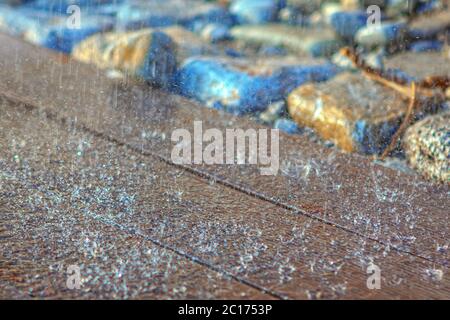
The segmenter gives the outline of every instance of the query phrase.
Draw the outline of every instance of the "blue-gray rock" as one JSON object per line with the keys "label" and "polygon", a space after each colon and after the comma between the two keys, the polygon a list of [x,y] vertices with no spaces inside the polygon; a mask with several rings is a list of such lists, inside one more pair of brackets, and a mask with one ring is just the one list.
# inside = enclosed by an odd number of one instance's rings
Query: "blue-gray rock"
{"label": "blue-gray rock", "polygon": [[250,25],[236,26],[231,29],[231,34],[235,39],[249,43],[254,43],[260,45],[267,45],[284,47],[293,54],[304,53],[308,54],[314,57],[330,56],[340,48],[342,44],[336,37],[332,29],[326,27],[320,28],[304,28],[279,24],[269,24],[265,25]]}
{"label": "blue-gray rock", "polygon": [[241,24],[261,24],[271,22],[276,20],[279,9],[279,0],[234,0],[230,6],[230,12],[235,15],[237,22]]}
{"label": "blue-gray rock", "polygon": [[279,100],[281,101],[276,101],[271,103],[264,112],[262,112],[259,116],[259,120],[263,122],[264,123],[272,123],[278,119],[282,117],[287,115],[287,109],[286,102],[283,100]]}
{"label": "blue-gray rock", "polygon": [[289,134],[295,134],[300,132],[300,128],[298,126],[293,120],[282,118],[283,119],[278,119],[275,121],[274,128],[277,129],[278,129]]}
{"label": "blue-gray rock", "polygon": [[287,50],[284,47],[280,46],[264,45],[259,49],[258,54],[262,56],[284,56],[288,54]]}
{"label": "blue-gray rock", "polygon": [[83,14],[90,14],[96,9],[102,6],[111,4],[115,4],[125,1],[123,0],[65,0],[35,0],[31,1],[26,1],[25,5],[21,6],[24,8],[33,10],[38,11],[45,11],[49,13],[54,14],[65,15],[69,6],[74,5],[78,6],[81,10]]}
{"label": "blue-gray rock", "polygon": [[439,11],[431,15],[427,15],[420,17],[416,19],[409,25],[410,31],[410,37],[417,40],[422,39],[431,39],[435,38],[440,34],[444,34],[450,30],[450,9]]}
{"label": "blue-gray rock", "polygon": [[212,108],[222,109],[235,114],[242,114],[262,111],[273,101],[281,100],[293,89],[299,85],[311,81],[323,81],[332,77],[339,71],[331,64],[321,60],[308,60],[289,57],[284,58],[242,59],[199,57],[187,60],[178,72],[176,83],[179,93],[197,99]]}
{"label": "blue-gray rock", "polygon": [[148,27],[163,27],[178,24],[183,26],[193,31],[198,31],[208,24],[219,22],[224,25],[231,26],[233,23],[233,19],[230,13],[224,7],[211,3],[205,3],[194,0],[154,0],[146,2],[134,0],[129,0],[119,6],[117,14],[117,25],[118,29],[136,29]]}
{"label": "blue-gray rock", "polygon": [[332,14],[330,18],[330,22],[336,33],[343,38],[350,41],[354,39],[354,37],[358,31],[362,28],[367,25],[367,21],[368,17],[365,11],[343,11],[341,12],[337,12]]}
{"label": "blue-gray rock", "polygon": [[[379,50],[377,51],[372,51],[368,53],[364,54],[360,54],[361,58],[364,59],[365,63],[370,66],[377,69],[383,69],[384,67],[383,60],[385,55],[383,50]],[[338,51],[331,58],[332,62],[341,68],[352,72],[359,70],[350,59],[346,56],[341,53],[343,52]]]}
{"label": "blue-gray rock", "polygon": [[360,45],[366,47],[371,48],[381,46],[385,46],[391,43],[396,42],[400,42],[404,40],[407,32],[407,25],[402,22],[380,22],[382,23],[366,26],[359,29],[355,36],[355,42]]}
{"label": "blue-gray rock", "polygon": [[15,9],[5,6],[0,6],[0,30],[13,35],[22,37],[27,41],[55,50],[70,53],[73,47],[78,43],[88,37],[96,33],[110,30],[114,23],[109,17],[82,15],[79,26],[68,24],[68,15],[57,15],[48,13],[44,11],[37,11],[19,8]]}
{"label": "blue-gray rock", "polygon": [[211,23],[203,26],[200,30],[196,30],[196,32],[200,34],[202,38],[212,43],[215,43],[221,41],[228,40],[231,38],[230,31],[230,27],[221,23]]}
{"label": "blue-gray rock", "polygon": [[444,44],[440,41],[432,40],[421,40],[411,43],[409,46],[409,51],[417,53],[421,52],[438,51],[442,50]]}

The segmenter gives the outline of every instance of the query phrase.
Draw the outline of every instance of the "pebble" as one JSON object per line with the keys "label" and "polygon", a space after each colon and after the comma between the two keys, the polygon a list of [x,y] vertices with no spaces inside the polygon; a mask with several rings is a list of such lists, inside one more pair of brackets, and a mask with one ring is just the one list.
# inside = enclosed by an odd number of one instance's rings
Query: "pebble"
{"label": "pebble", "polygon": [[230,12],[235,15],[236,19],[239,24],[261,24],[271,22],[277,18],[278,12],[280,8],[278,0],[233,0],[230,6]]}
{"label": "pebble", "polygon": [[446,112],[441,114],[430,116],[410,127],[405,134],[403,142],[405,149],[407,159],[411,166],[427,178],[447,184],[450,184],[450,112]]}
{"label": "pebble", "polygon": [[450,76],[450,57],[442,52],[422,52],[418,53],[412,52],[404,52],[385,58],[384,63],[386,69],[399,69],[413,79],[418,80],[422,80],[427,77],[436,76]]}
{"label": "pebble", "polygon": [[385,10],[387,14],[395,16],[409,14],[415,11],[414,9],[417,8],[418,2],[420,1],[416,0],[408,0],[409,2],[404,1],[406,0],[389,0],[387,1],[386,2],[386,6]]}
{"label": "pebble", "polygon": [[82,14],[88,13],[90,14],[95,11],[98,7],[114,3],[116,0],[56,0],[58,1],[52,0],[23,0],[20,2],[24,3],[23,8],[31,9],[36,11],[45,11],[49,13],[63,15],[67,14],[67,8],[72,5],[78,6],[81,10]]}
{"label": "pebble", "polygon": [[443,47],[443,43],[441,41],[429,40],[420,40],[410,44],[409,49],[409,51],[416,53],[434,51],[441,51]]}
{"label": "pebble", "polygon": [[310,21],[310,17],[306,15],[302,12],[295,8],[291,7],[283,7],[279,12],[277,21],[288,25],[305,26],[309,25]]}
{"label": "pebble", "polygon": [[[366,64],[374,68],[379,69],[384,69],[384,64],[383,60],[384,56],[384,51],[377,51],[379,52],[374,51],[367,54],[361,54],[361,56],[364,60]],[[351,72],[358,71],[351,60],[340,52],[336,52],[331,58],[332,62],[341,68]]]}
{"label": "pebble", "polygon": [[264,45],[259,49],[258,54],[262,56],[284,56],[288,54],[288,53],[284,47],[280,46],[273,46],[269,45],[269,46]]}
{"label": "pebble", "polygon": [[316,20],[322,21],[324,23],[328,25],[331,25],[331,20],[333,15],[336,13],[344,11],[344,10],[343,6],[339,3],[331,2],[325,2],[321,7],[320,11],[321,12],[316,15]]}
{"label": "pebble", "polygon": [[23,1],[25,0],[4,0],[3,3],[9,5],[14,6],[23,4],[27,2],[27,0]]}
{"label": "pebble", "polygon": [[363,11],[340,11],[332,14],[330,18],[330,22],[335,31],[339,36],[348,41],[353,41],[356,34],[360,29],[367,25],[368,15]]}
{"label": "pebble", "polygon": [[[405,114],[408,104],[399,94],[367,78],[359,73],[343,73],[324,83],[303,85],[294,90],[288,97],[288,111],[292,118],[301,126],[311,127],[324,139],[333,141],[338,147],[347,152],[357,152],[365,154],[380,154],[389,143]],[[433,110],[431,104],[428,109]]]}
{"label": "pebble", "polygon": [[413,20],[411,24],[409,25],[411,38],[418,40],[419,39],[432,39],[437,37],[441,34],[444,34],[450,30],[450,10],[443,10],[431,15],[426,15]]}
{"label": "pebble", "polygon": [[0,30],[15,36],[21,37],[25,40],[44,47],[66,53],[70,53],[75,45],[86,38],[94,34],[112,29],[114,22],[107,17],[91,16],[85,15],[79,28],[72,28],[68,26],[67,20],[67,16],[51,14],[44,11],[36,11],[24,9],[13,9],[10,7],[0,5]]}
{"label": "pebble", "polygon": [[175,51],[178,63],[182,63],[186,59],[192,56],[205,55],[219,55],[220,52],[219,49],[213,46],[207,42],[203,40],[200,36],[178,25],[168,27],[162,28],[161,27],[161,31],[168,35],[174,43],[176,47]]}
{"label": "pebble", "polygon": [[303,83],[311,81],[323,81],[332,77],[338,72],[337,68],[323,60],[309,59],[299,59],[295,57],[249,59],[243,58],[195,57],[187,60],[179,70],[177,78],[176,85],[181,94],[198,100],[212,108],[222,109],[235,114],[242,114],[263,111],[272,102],[282,99],[293,89]]}
{"label": "pebble", "polygon": [[268,24],[266,25],[252,25],[236,26],[231,29],[231,34],[235,39],[251,43],[255,43],[261,45],[267,45],[280,46],[288,49],[290,53],[306,53],[314,57],[329,56],[338,50],[342,45],[341,41],[337,40],[332,28],[303,28],[279,24]]}
{"label": "pebble", "polygon": [[296,10],[305,14],[311,14],[320,9],[321,5],[325,4],[323,0],[285,0],[285,4],[287,8],[291,8],[296,9]]}
{"label": "pebble", "polygon": [[94,64],[100,68],[109,69],[117,69],[139,77],[147,81],[152,84],[164,87],[168,87],[172,81],[176,68],[176,46],[169,36],[163,32],[150,29],[141,29],[143,30],[129,32],[97,34],[87,39],[76,46],[73,52],[73,56],[80,61],[88,63]]}
{"label": "pebble", "polygon": [[221,23],[209,23],[211,24],[206,24],[204,27],[197,31],[201,36],[204,40],[209,41],[207,42],[215,43],[220,41],[229,40],[231,36],[230,33],[230,27]]}
{"label": "pebble", "polygon": [[195,31],[202,29],[207,25],[219,21],[225,25],[233,25],[233,20],[232,15],[223,7],[216,4],[192,0],[157,0],[147,1],[129,0],[117,7],[117,28],[123,30],[144,28],[147,27],[164,27],[176,24],[186,27],[190,30]]}
{"label": "pebble", "polygon": [[291,134],[295,134],[300,132],[300,128],[298,126],[293,120],[282,118],[275,120],[274,127],[276,129],[278,129],[286,133]]}
{"label": "pebble", "polygon": [[391,22],[381,22],[383,23],[362,27],[364,28],[359,29],[355,36],[355,42],[360,45],[369,48],[384,46],[386,46],[391,43],[396,42],[402,41],[406,38],[407,30],[407,24],[400,22],[401,23]]}
{"label": "pebble", "polygon": [[272,103],[268,106],[266,110],[259,115],[259,120],[263,122],[264,123],[268,123],[268,124],[272,123],[281,117],[287,115],[287,110],[286,103],[284,100],[280,100]]}

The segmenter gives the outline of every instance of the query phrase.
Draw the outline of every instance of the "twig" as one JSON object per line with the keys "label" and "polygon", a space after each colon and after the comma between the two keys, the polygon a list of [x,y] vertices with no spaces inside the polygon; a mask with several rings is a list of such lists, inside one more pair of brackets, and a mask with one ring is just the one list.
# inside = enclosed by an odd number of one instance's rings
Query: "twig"
{"label": "twig", "polygon": [[402,135],[409,125],[414,115],[415,108],[416,102],[416,86],[415,82],[413,82],[411,88],[411,96],[410,103],[408,107],[407,112],[400,126],[392,138],[390,143],[385,149],[380,157],[380,160],[384,160],[396,146],[399,138]]}
{"label": "twig", "polygon": [[[341,50],[341,54],[349,58],[356,67],[361,70],[366,77],[392,89],[406,97],[411,98],[408,83],[404,80],[399,78],[394,75],[388,75],[383,71],[372,67],[366,64],[364,60],[360,58],[358,54],[348,47]],[[421,82],[416,85],[418,93],[422,96],[429,98],[435,97],[435,96],[440,94],[431,89],[434,88],[438,88],[444,90],[450,85],[450,80],[445,77],[431,77]]]}
{"label": "twig", "polygon": [[393,75],[388,74],[384,71],[370,66],[352,49],[348,47],[341,49],[341,54],[349,58],[352,62],[366,77],[383,85],[399,93],[410,100],[410,102],[404,119],[399,128],[393,136],[391,142],[381,155],[380,160],[384,160],[395,147],[399,138],[410,124],[415,112],[415,109],[423,106],[423,100],[419,105],[417,102],[417,96],[421,97],[421,98],[445,100],[446,95],[450,89],[450,77],[446,76],[438,76],[428,77],[417,83],[412,81],[412,89],[411,91],[406,81]]}

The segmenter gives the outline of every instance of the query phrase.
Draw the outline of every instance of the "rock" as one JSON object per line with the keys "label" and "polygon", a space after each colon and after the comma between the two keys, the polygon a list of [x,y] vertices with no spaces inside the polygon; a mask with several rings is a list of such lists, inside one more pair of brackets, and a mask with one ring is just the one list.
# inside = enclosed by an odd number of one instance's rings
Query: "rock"
{"label": "rock", "polygon": [[310,24],[310,16],[303,13],[297,9],[292,7],[284,7],[279,11],[277,21],[284,24],[291,25],[302,26],[306,26]]}
{"label": "rock", "polygon": [[198,100],[210,107],[224,110],[236,114],[242,114],[262,111],[273,101],[281,100],[293,89],[299,85],[309,81],[325,81],[337,73],[336,67],[326,61],[309,58],[300,59],[292,57],[249,59],[241,58],[195,57],[187,60],[179,70],[176,83],[179,93]]}
{"label": "rock", "polygon": [[418,40],[419,39],[425,39],[436,38],[440,34],[444,34],[449,31],[450,27],[450,9],[439,11],[431,15],[425,15],[418,18],[412,21],[409,26],[410,30],[410,34],[411,38]]}
{"label": "rock", "polygon": [[340,49],[341,43],[335,36],[332,29],[326,28],[318,28],[314,29],[297,27],[278,24],[270,24],[268,25],[254,25],[236,26],[231,29],[231,35],[237,40],[264,45],[280,46],[284,47],[294,54],[299,52],[308,54],[315,57],[328,56]]}
{"label": "rock", "polygon": [[114,21],[107,17],[83,15],[79,27],[71,27],[68,24],[68,16],[51,14],[44,11],[36,11],[25,9],[11,9],[10,7],[0,6],[0,30],[15,36],[20,36],[25,40],[44,47],[66,53],[70,53],[75,45],[93,34],[109,30],[113,27]]}
{"label": "rock", "polygon": [[89,14],[94,14],[97,8],[108,5],[113,4],[116,0],[34,0],[30,1],[25,1],[26,3],[21,7],[23,8],[30,9],[34,11],[44,11],[48,13],[59,15],[65,15],[68,13],[67,11],[70,6],[75,5],[79,7],[81,11],[82,15]]}
{"label": "rock", "polygon": [[442,50],[443,46],[443,43],[439,41],[429,40],[421,40],[414,42],[409,45],[409,51],[416,53],[434,51],[438,51]]}
{"label": "rock", "polygon": [[94,64],[100,68],[113,69],[117,69],[139,77],[153,84],[165,87],[169,86],[176,69],[175,45],[169,36],[162,32],[149,29],[142,29],[142,30],[131,32],[97,34],[87,39],[74,48],[73,55],[75,58],[83,62]]}
{"label": "rock", "polygon": [[446,184],[450,184],[450,112],[446,112],[438,115],[428,117],[408,128],[403,141],[407,159],[411,166],[427,178],[442,182]]}
{"label": "rock", "polygon": [[419,0],[388,0],[387,3],[387,7],[386,9],[387,13],[391,16],[397,16],[405,14],[411,14],[417,6],[417,4]]}
{"label": "rock", "polygon": [[234,0],[231,4],[229,9],[231,13],[235,15],[238,23],[243,24],[261,24],[273,21],[276,19],[279,9],[280,9],[278,0]]}
{"label": "rock", "polygon": [[[377,69],[383,69],[384,67],[383,61],[384,55],[384,51],[374,51],[367,54],[360,54],[360,55],[367,65]],[[358,67],[355,67],[353,62],[346,56],[341,53],[343,52],[338,51],[333,55],[331,59],[333,63],[341,68],[345,69],[347,71],[359,71]]]}
{"label": "rock", "polygon": [[293,121],[289,119],[281,118],[283,119],[278,119],[275,121],[274,128],[282,131],[289,134],[295,134],[300,132],[300,129],[297,124]]}
{"label": "rock", "polygon": [[450,76],[450,57],[441,52],[425,52],[421,53],[405,52],[386,58],[384,64],[386,69],[397,69],[402,71],[406,74],[411,77],[412,80],[422,80],[427,77],[434,76]]}
{"label": "rock", "polygon": [[382,50],[379,51],[374,51],[370,52],[367,54],[363,55],[363,58],[368,66],[369,66],[376,69],[384,69],[384,64],[383,59],[386,53]]}
{"label": "rock", "polygon": [[286,4],[281,8],[278,17],[280,22],[286,23],[291,25],[304,26],[310,25],[311,21],[311,17],[317,14],[321,7],[322,6],[327,5],[327,3],[321,0],[284,0],[281,2]]}
{"label": "rock", "polygon": [[365,11],[341,11],[340,12],[336,12],[331,15],[330,20],[331,25],[339,36],[348,41],[352,41],[358,31],[362,28],[367,25],[367,21],[368,17]]}
{"label": "rock", "polygon": [[420,0],[415,2],[417,2],[416,8],[415,6],[414,11],[417,15],[422,15],[432,13],[437,11],[438,10],[448,9],[448,2],[446,3],[447,0]]}
{"label": "rock", "polygon": [[347,71],[354,72],[358,71],[359,70],[354,64],[351,59],[344,55],[339,51],[338,51],[331,57],[331,61],[337,66]]}
{"label": "rock", "polygon": [[258,55],[265,56],[284,56],[288,54],[288,53],[284,47],[280,46],[270,46],[263,45],[258,52]]}
{"label": "rock", "polygon": [[341,0],[339,1],[343,9],[347,11],[357,10],[360,9],[360,5],[361,5],[359,0]]}
{"label": "rock", "polygon": [[168,35],[175,44],[176,46],[176,55],[178,63],[182,63],[186,59],[192,56],[203,55],[217,55],[221,52],[217,48],[205,42],[204,40],[194,33],[180,26],[175,25],[161,29],[164,33]]}
{"label": "rock", "polygon": [[237,40],[230,38],[230,39],[216,43],[215,46],[221,49],[228,51],[227,55],[231,57],[248,57],[259,56],[261,50],[263,46],[260,46],[255,44]]}
{"label": "rock", "polygon": [[301,12],[305,14],[311,14],[316,11],[319,10],[324,1],[320,0],[285,0],[286,4],[286,7],[294,8]]}
{"label": "rock", "polygon": [[176,24],[181,25],[192,31],[197,31],[202,29],[208,24],[220,21],[221,24],[230,26],[234,23],[231,15],[224,7],[211,3],[200,2],[195,0],[157,0],[147,1],[129,0],[125,3],[120,5],[117,12],[117,25],[118,29],[123,30],[136,29],[148,27],[152,28],[170,26]]}
{"label": "rock", "polygon": [[272,123],[281,117],[287,115],[287,111],[286,104],[284,100],[280,100],[272,103],[268,106],[266,110],[259,115],[259,119],[264,123]]}
{"label": "rock", "polygon": [[236,49],[232,47],[224,46],[225,47],[221,46],[223,47],[224,54],[229,57],[236,58],[241,58],[246,56],[246,54],[241,51]]}
{"label": "rock", "polygon": [[375,5],[379,7],[380,7],[381,10],[385,10],[392,0],[358,0],[356,1],[360,4],[360,8],[364,8],[363,9],[367,8],[371,5]]}
{"label": "rock", "polygon": [[435,9],[439,8],[440,0],[388,0],[387,2],[386,13],[390,16],[410,15],[409,16],[422,14],[427,13]]}
{"label": "rock", "polygon": [[[333,141],[336,145],[345,151],[352,152],[359,152],[365,154],[374,154],[381,153],[389,143],[393,135],[397,130],[401,121],[404,117],[408,104],[399,94],[365,77],[359,73],[344,73],[324,83],[302,85],[291,93],[288,97],[288,111],[292,118],[301,126],[307,126],[313,128],[322,138]],[[438,107],[431,103],[424,108],[425,112],[430,112]]]}
{"label": "rock", "polygon": [[204,40],[214,43],[220,41],[229,40],[231,36],[230,33],[230,27],[226,25],[219,23],[212,23],[205,25],[202,29],[197,31],[201,36]]}
{"label": "rock", "polygon": [[24,4],[28,2],[33,1],[34,0],[6,0],[2,1],[2,3],[8,5],[12,6],[16,6]]}
{"label": "rock", "polygon": [[407,31],[407,27],[405,23],[385,22],[380,22],[382,23],[363,27],[359,29],[355,36],[355,42],[360,45],[369,48],[377,47],[382,46],[386,46],[391,43],[396,42],[401,42],[405,39]]}
{"label": "rock", "polygon": [[320,14],[321,18],[326,25],[331,25],[331,22],[332,16],[336,13],[340,12],[345,11],[341,4],[333,2],[325,2],[321,7]]}

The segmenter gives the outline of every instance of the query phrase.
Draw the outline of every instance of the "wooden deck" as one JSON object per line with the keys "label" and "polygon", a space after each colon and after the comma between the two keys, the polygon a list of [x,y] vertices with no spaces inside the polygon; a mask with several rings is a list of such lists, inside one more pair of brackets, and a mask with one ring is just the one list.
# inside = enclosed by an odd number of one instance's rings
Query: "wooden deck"
{"label": "wooden deck", "polygon": [[[301,299],[450,299],[449,258],[449,213],[450,203],[448,187],[429,183],[418,177],[401,173],[373,163],[361,156],[345,154],[313,144],[300,136],[280,135],[280,173],[276,176],[261,176],[257,166],[174,165],[169,157],[173,146],[169,136],[176,127],[193,131],[193,121],[202,120],[204,128],[259,128],[250,120],[221,113],[132,81],[122,83],[109,79],[100,71],[62,56],[0,34],[0,255],[0,298],[86,298]],[[382,279],[381,290],[368,290],[366,268],[372,262],[380,267]],[[68,265],[80,265],[83,282],[79,290],[69,290],[66,285]]]}

